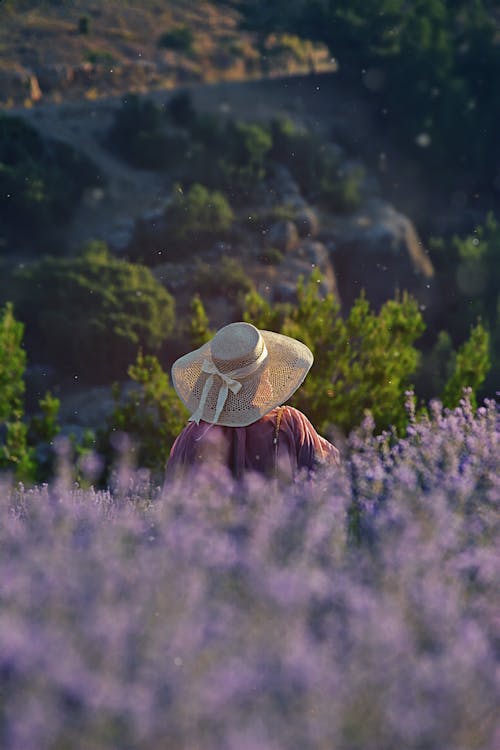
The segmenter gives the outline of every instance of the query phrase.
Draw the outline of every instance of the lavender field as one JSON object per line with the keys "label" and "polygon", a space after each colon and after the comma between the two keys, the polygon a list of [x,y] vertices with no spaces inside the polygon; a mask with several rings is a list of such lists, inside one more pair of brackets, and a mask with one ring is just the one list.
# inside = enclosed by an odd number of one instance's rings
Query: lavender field
{"label": "lavender field", "polygon": [[446,413],[435,403],[429,418],[412,422],[405,439],[373,436],[368,421],[346,448],[342,470],[280,489],[254,480],[243,490],[230,486],[226,477],[208,473],[191,486],[152,487],[146,474],[120,469],[109,492],[75,486],[67,465],[53,485],[28,489],[4,484],[1,490],[0,746],[7,750],[493,750],[500,745],[498,722],[500,625],[498,594],[500,563],[498,544],[500,484],[499,418],[493,401],[474,412],[465,400],[459,409]]}

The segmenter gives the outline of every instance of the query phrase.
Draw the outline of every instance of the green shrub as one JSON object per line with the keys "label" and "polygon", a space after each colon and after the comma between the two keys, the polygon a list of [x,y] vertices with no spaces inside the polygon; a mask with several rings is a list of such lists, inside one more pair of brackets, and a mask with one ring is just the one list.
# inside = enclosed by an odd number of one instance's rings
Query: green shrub
{"label": "green shrub", "polygon": [[97,167],[85,156],[68,144],[44,138],[21,118],[0,114],[0,224],[8,237],[36,238],[42,247],[52,241],[57,228],[64,227],[72,216],[85,189],[102,183]]}
{"label": "green shrub", "polygon": [[444,388],[442,399],[444,405],[453,408],[458,406],[463,394],[464,388],[471,388],[471,403],[476,406],[475,393],[484,381],[490,367],[489,348],[489,334],[479,322],[471,331],[469,338],[464,342],[455,355],[453,371]]}
{"label": "green shrub", "polygon": [[284,253],[280,250],[273,247],[269,247],[259,254],[259,261],[266,265],[278,265],[282,263],[284,259]]}
{"label": "green shrub", "polygon": [[165,106],[165,112],[175,126],[188,129],[194,126],[196,122],[197,115],[193,105],[191,96],[188,92],[184,90],[173,95]]}
{"label": "green shrub", "polygon": [[177,130],[166,130],[164,114],[161,108],[151,101],[135,95],[131,95],[122,101],[121,108],[116,111],[113,122],[106,139],[107,146],[132,165],[140,168],[156,170],[176,166],[182,158],[188,143],[187,134]]}
{"label": "green shrub", "polygon": [[232,225],[234,217],[232,209],[223,193],[209,190],[201,184],[195,183],[185,193],[179,185],[174,191],[172,201],[165,210],[165,217],[168,235],[173,244],[183,248],[198,243],[222,239],[226,236]]}
{"label": "green shrub", "polygon": [[116,64],[116,59],[113,54],[108,51],[104,50],[99,50],[93,49],[91,50],[87,50],[85,54],[85,60],[93,64],[107,65],[111,65]]}
{"label": "green shrub", "polygon": [[334,175],[324,175],[319,184],[319,198],[321,202],[325,203],[330,210],[342,213],[349,213],[358,209],[362,200],[361,189],[362,184],[365,174],[363,168],[359,166],[352,170],[346,173],[336,171]]}
{"label": "green shrub", "polygon": [[164,32],[158,39],[158,47],[186,53],[188,54],[193,52],[194,38],[193,31],[187,26],[181,25]]}
{"label": "green shrub", "polygon": [[154,279],[149,269],[111,256],[103,243],[91,243],[79,257],[59,259],[48,257],[17,272],[18,294],[18,308],[22,319],[26,322],[29,350],[36,361],[50,362],[62,372],[83,377],[92,382],[104,382],[110,377],[121,377],[140,346],[150,352],[156,351],[171,334],[174,326],[174,300],[162,285]]}
{"label": "green shrub", "polygon": [[12,306],[9,302],[3,311],[0,311],[0,469],[6,469],[12,472],[18,480],[29,481],[33,480],[46,481],[52,464],[50,446],[59,429],[58,422],[59,400],[47,392],[39,403],[40,413],[33,416],[30,420],[26,420],[24,410],[26,354],[23,344],[24,325],[15,319]]}
{"label": "green shrub", "polygon": [[186,423],[189,415],[172,386],[168,375],[162,368],[158,359],[153,355],[146,356],[140,350],[134,363],[128,369],[129,376],[137,386],[126,394],[121,393],[119,386],[114,385],[115,408],[108,422],[108,426],[98,437],[103,452],[108,451],[111,435],[122,432],[127,435],[133,446],[134,458],[139,466],[160,470],[164,469],[173,442]]}
{"label": "green shrub", "polygon": [[419,361],[419,353],[413,345],[424,329],[424,324],[416,301],[408,296],[386,302],[378,314],[374,313],[363,295],[357,299],[346,319],[341,316],[339,303],[331,293],[322,298],[318,291],[320,275],[315,272],[307,284],[300,282],[297,289],[298,305],[276,305],[272,307],[255,293],[247,297],[244,319],[261,328],[273,330],[298,338],[309,346],[315,356],[315,364],[304,383],[291,402],[304,411],[320,431],[327,431],[332,424],[347,432],[361,423],[365,410],[370,409],[379,429],[392,424],[400,426],[405,422],[404,395]]}
{"label": "green shrub", "polygon": [[204,261],[198,261],[194,275],[195,287],[201,296],[221,296],[236,304],[241,303],[244,295],[253,290],[254,286],[251,280],[241,264],[237,259],[223,255],[215,265]]}
{"label": "green shrub", "polygon": [[81,16],[78,20],[77,26],[77,30],[78,34],[83,35],[88,35],[90,31],[90,20],[89,16],[85,15],[86,16]]}

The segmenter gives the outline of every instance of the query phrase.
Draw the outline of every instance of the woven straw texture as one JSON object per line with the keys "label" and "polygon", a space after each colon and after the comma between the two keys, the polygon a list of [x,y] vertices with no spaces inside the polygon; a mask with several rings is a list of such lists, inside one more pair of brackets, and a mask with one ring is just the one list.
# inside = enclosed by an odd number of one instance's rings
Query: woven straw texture
{"label": "woven straw texture", "polygon": [[[173,384],[181,400],[192,414],[198,408],[205,383],[210,375],[202,371],[203,363],[207,360],[214,363],[221,373],[230,373],[253,364],[261,354],[265,345],[269,354],[256,372],[238,379],[242,386],[238,393],[229,392],[217,424],[228,426],[246,426],[256,421],[271,410],[287,401],[303,381],[313,362],[313,354],[303,343],[289,337],[265,330],[260,331],[247,323],[233,323],[220,330],[211,341],[194,351],[178,359],[172,367]],[[214,374],[212,386],[207,396],[202,416],[203,421],[214,423],[217,400],[222,383],[220,376]]]}

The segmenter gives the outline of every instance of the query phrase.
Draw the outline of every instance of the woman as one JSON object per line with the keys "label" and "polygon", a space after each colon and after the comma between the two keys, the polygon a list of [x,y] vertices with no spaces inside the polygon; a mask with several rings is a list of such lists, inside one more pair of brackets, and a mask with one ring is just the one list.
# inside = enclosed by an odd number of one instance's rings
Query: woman
{"label": "woman", "polygon": [[291,406],[282,406],[302,383],[313,362],[313,354],[302,342],[280,334],[259,329],[248,323],[238,322],[222,327],[208,343],[178,359],[172,367],[173,384],[181,400],[191,413],[188,424],[174,442],[167,465],[167,477],[177,476],[187,469],[209,463],[225,466],[237,480],[252,471],[271,476],[293,478],[302,470],[312,471],[321,465],[339,464],[339,454],[336,448],[318,434],[304,414]]}

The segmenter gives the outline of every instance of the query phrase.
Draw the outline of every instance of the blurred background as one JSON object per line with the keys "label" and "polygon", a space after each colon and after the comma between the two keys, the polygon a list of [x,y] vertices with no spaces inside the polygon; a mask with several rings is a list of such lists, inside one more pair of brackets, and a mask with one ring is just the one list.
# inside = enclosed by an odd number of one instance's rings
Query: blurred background
{"label": "blurred background", "polygon": [[401,424],[405,389],[414,386],[422,409],[433,396],[454,407],[467,385],[480,399],[494,396],[499,384],[500,256],[499,198],[500,194],[500,4],[494,0],[212,0],[106,0],[4,0],[0,5],[0,300],[3,312],[0,340],[0,414],[3,420],[4,464],[27,444],[43,464],[43,449],[60,429],[73,436],[77,451],[123,431],[141,436],[143,461],[160,464],[186,415],[177,404],[166,374],[175,357],[206,340],[217,327],[241,318],[301,337],[315,350],[317,371],[299,403],[325,432],[349,432],[370,408],[380,428]]}

